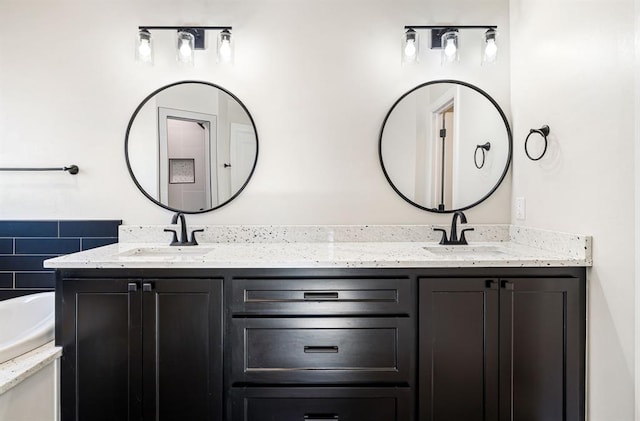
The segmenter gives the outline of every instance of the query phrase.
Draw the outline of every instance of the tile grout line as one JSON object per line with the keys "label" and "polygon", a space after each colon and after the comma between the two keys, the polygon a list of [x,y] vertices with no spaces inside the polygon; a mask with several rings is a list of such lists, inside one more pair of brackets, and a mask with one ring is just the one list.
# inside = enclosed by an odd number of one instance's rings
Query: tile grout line
{"label": "tile grout line", "polygon": [[[12,271],[12,288],[15,289],[17,288],[16,283],[16,276],[15,271]],[[12,243],[13,248],[12,252],[15,257],[16,253],[16,237],[13,237],[12,240],[13,245]]]}

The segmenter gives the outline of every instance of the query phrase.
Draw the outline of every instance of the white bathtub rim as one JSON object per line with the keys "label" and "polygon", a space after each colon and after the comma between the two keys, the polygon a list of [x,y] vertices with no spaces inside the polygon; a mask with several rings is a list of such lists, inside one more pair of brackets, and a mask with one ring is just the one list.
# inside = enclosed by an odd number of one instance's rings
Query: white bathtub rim
{"label": "white bathtub rim", "polygon": [[18,297],[0,302],[0,305],[8,305],[10,313],[12,307],[27,306],[32,302],[36,300],[46,300],[47,303],[51,303],[50,310],[41,310],[39,314],[43,317],[34,324],[27,326],[18,333],[13,332],[12,336],[0,340],[0,364],[17,357],[47,343],[54,339],[54,323],[55,315],[54,296],[54,292],[44,292]]}
{"label": "white bathtub rim", "polygon": [[15,338],[16,341],[8,341],[0,344],[0,364],[11,360],[43,345],[53,340],[54,340],[54,332],[46,323],[42,322],[37,325],[37,329],[32,329],[28,332]]}

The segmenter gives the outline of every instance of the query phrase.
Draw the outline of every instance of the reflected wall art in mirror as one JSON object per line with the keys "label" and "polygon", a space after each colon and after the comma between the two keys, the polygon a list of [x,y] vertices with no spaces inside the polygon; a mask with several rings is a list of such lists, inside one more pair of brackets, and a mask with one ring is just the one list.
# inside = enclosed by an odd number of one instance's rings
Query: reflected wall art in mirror
{"label": "reflected wall art in mirror", "polygon": [[254,171],[258,153],[258,137],[252,117],[239,99],[225,89],[211,83],[198,81],[182,81],[162,87],[147,96],[137,108],[130,119],[125,138],[125,153],[127,165],[134,182],[144,195],[157,204],[169,210],[190,213],[206,212],[222,206],[234,199],[245,187]]}
{"label": "reflected wall art in mirror", "polygon": [[[379,156],[384,174],[395,191],[408,202],[424,210],[435,212],[451,212],[470,208],[482,202],[496,190],[506,175],[511,161],[512,151],[512,133],[505,115],[495,100],[482,90],[470,84],[454,80],[439,80],[422,84],[401,96],[391,108],[384,120],[379,141]],[[477,165],[479,147],[483,153],[482,165]],[[488,142],[491,148],[486,148]]]}

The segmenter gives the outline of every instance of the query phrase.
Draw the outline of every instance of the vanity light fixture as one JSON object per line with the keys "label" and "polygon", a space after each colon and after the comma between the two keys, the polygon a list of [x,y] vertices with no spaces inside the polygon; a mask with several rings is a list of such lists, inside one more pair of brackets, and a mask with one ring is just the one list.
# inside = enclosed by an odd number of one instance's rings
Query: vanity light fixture
{"label": "vanity light fixture", "polygon": [[498,34],[496,29],[488,29],[483,36],[482,51],[482,63],[492,63],[496,62],[498,50],[497,39],[496,39]]}
{"label": "vanity light fixture", "polygon": [[442,63],[449,63],[457,61],[459,60],[458,52],[458,43],[459,45],[458,30],[456,29],[451,29],[446,32],[441,36],[442,54]]}
{"label": "vanity light fixture", "polygon": [[414,29],[410,28],[409,27],[403,36],[402,43],[402,58],[403,62],[408,63],[414,63],[418,61],[419,43],[419,39],[418,35]]}
{"label": "vanity light fixture", "polygon": [[233,61],[233,47],[231,34],[228,29],[224,29],[219,33],[217,41],[217,54],[219,62],[227,63]]}
{"label": "vanity light fixture", "polygon": [[137,60],[146,63],[153,64],[153,43],[151,35],[149,31],[145,29],[140,29],[138,33],[137,43],[136,48],[136,56]]}
{"label": "vanity light fixture", "polygon": [[196,26],[192,27],[184,26],[139,26],[138,33],[136,53],[136,58],[140,61],[149,63],[153,62],[153,45],[150,31],[159,30],[169,30],[176,31],[176,55],[178,63],[187,64],[193,64],[195,50],[205,50],[207,47],[205,40],[205,35],[207,30],[213,30],[220,31],[217,42],[219,62],[228,62],[232,61],[233,55],[233,45],[231,35],[232,26]]}
{"label": "vanity light fixture", "polygon": [[195,46],[195,35],[187,30],[179,30],[177,33],[177,61],[182,64],[193,64],[193,58]]}
{"label": "vanity light fixture", "polygon": [[[403,37],[403,50],[402,52],[403,62],[411,62],[418,61],[418,35],[417,30],[430,30],[430,49],[435,50],[441,50],[442,64],[451,63],[459,60],[459,36],[461,30],[474,29],[482,29],[486,30],[482,39],[482,63],[495,61],[497,54],[497,46],[496,42],[497,32],[497,26],[491,25],[473,25],[455,26],[433,25],[406,25]],[[411,55],[415,50],[415,58]]]}

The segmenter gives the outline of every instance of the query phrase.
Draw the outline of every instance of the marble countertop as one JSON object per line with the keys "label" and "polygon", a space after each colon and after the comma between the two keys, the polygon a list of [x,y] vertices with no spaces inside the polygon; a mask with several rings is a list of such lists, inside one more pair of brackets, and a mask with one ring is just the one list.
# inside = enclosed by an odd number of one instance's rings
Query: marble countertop
{"label": "marble countertop", "polygon": [[[170,236],[163,232],[164,226],[122,226],[120,232],[120,243],[46,260],[45,268],[313,268],[472,267],[533,267],[556,266],[591,266],[591,236],[561,233],[507,225],[475,226],[476,231],[468,233],[469,246],[442,246],[437,243],[437,235],[432,226],[207,226],[200,237],[200,245],[189,247],[168,247]],[[203,228],[195,225],[189,229]]]}
{"label": "marble countertop", "polygon": [[0,395],[6,392],[16,386],[27,378],[36,373],[52,361],[61,356],[62,348],[54,346],[54,341],[51,342],[6,362],[0,364]]}

